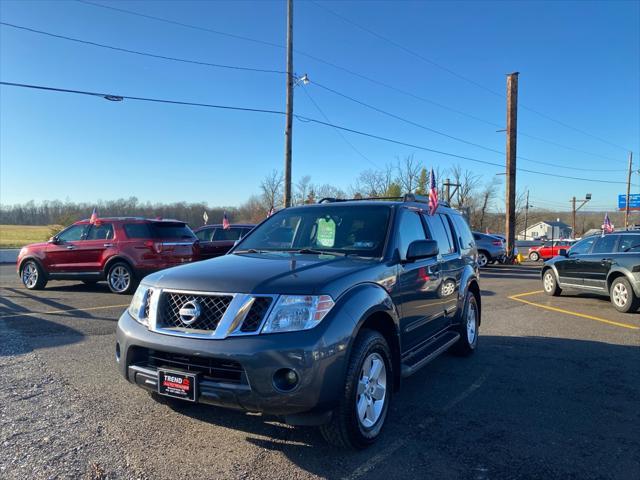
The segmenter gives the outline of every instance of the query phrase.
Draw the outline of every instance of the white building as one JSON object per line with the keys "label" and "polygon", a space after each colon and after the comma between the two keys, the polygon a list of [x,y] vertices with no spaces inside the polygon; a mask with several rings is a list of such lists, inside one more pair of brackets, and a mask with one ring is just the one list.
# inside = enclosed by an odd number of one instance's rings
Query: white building
{"label": "white building", "polygon": [[524,230],[519,232],[518,237],[519,240],[530,240],[541,237],[546,237],[550,240],[553,239],[570,238],[572,230],[570,226],[560,221],[554,221],[550,222],[542,221],[528,227],[525,232]]}

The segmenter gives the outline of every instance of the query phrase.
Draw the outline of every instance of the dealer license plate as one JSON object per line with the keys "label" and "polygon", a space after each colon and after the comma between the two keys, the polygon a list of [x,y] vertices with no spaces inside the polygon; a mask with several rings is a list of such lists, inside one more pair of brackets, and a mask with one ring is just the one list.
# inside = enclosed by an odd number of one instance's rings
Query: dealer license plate
{"label": "dealer license plate", "polygon": [[183,372],[163,369],[158,369],[157,373],[158,375],[158,393],[162,395],[194,402],[196,401],[197,387],[197,375]]}

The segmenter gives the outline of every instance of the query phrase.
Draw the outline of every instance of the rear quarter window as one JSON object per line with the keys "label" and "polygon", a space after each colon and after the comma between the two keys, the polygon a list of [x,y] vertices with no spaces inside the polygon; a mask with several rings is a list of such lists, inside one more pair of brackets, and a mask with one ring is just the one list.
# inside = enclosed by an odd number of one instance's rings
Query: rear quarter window
{"label": "rear quarter window", "polygon": [[156,222],[148,225],[154,239],[158,240],[173,239],[196,239],[196,237],[191,229],[186,224],[182,223]]}
{"label": "rear quarter window", "polygon": [[149,229],[147,224],[143,223],[137,223],[133,224],[125,224],[123,227],[128,239],[147,239],[151,238],[151,233]]}
{"label": "rear quarter window", "polygon": [[457,214],[450,215],[450,217],[453,222],[455,228],[455,232],[458,238],[459,244],[461,249],[466,250],[475,247],[475,235],[471,231],[466,221],[462,216]]}

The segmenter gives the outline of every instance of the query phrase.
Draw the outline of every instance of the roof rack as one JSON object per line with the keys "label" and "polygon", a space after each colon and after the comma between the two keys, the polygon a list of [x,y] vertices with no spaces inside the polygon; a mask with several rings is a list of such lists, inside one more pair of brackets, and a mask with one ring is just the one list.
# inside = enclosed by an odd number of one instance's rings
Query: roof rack
{"label": "roof rack", "polygon": [[[371,197],[353,198],[343,199],[331,197],[325,197],[319,200],[317,204],[326,203],[330,203],[352,201],[360,201],[383,200],[423,203],[428,204],[430,200],[428,196],[410,193],[403,196],[395,197]],[[439,205],[450,207],[449,203],[445,201],[438,201]]]}

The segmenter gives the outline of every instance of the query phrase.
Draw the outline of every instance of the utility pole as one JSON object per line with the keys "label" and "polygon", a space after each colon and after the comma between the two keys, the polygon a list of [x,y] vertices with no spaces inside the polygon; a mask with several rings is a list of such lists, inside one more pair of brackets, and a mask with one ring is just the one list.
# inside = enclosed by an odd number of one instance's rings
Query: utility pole
{"label": "utility pole", "polygon": [[628,229],[629,224],[630,202],[630,191],[632,171],[632,153],[630,150],[629,155],[628,171],[627,184],[626,196],[625,219],[625,229]]}
{"label": "utility pole", "polygon": [[506,128],[507,132],[506,147],[506,226],[505,231],[507,243],[507,256],[512,258],[515,245],[515,225],[516,181],[516,152],[517,130],[517,108],[518,86],[518,71],[507,75],[507,119]]}
{"label": "utility pole", "polygon": [[[456,193],[461,185],[462,184],[456,183],[451,183],[450,179],[445,179],[445,183],[444,181],[443,185],[445,188],[445,195],[447,203],[451,204],[451,199]],[[452,193],[451,191],[451,187],[455,187],[455,188]]]}
{"label": "utility pole", "polygon": [[572,238],[576,238],[576,214],[578,210],[584,206],[587,202],[591,200],[592,196],[591,193],[587,193],[584,200],[580,200],[581,203],[577,208],[576,205],[577,200],[575,196],[571,198],[572,208]]}
{"label": "utility pole", "polygon": [[527,238],[528,218],[528,211],[530,206],[529,203],[529,190],[527,190],[526,197],[525,211],[524,228],[524,239],[526,242]]}
{"label": "utility pole", "polygon": [[286,73],[286,116],[285,139],[284,195],[284,208],[291,207],[291,188],[292,178],[291,174],[292,158],[292,130],[293,108],[293,90],[294,86],[293,59],[293,0],[288,0],[287,5],[287,43],[286,54],[287,58]]}

